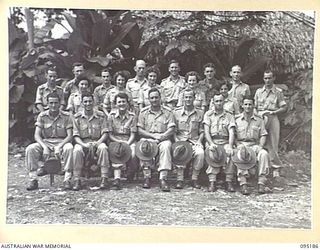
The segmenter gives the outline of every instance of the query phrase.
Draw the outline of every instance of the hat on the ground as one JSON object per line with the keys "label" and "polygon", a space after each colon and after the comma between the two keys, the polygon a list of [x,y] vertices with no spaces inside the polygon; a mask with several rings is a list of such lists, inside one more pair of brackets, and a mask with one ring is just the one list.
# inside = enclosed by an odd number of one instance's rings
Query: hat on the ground
{"label": "hat on the ground", "polygon": [[226,152],[223,146],[219,145],[215,146],[217,147],[207,147],[205,150],[205,159],[208,164],[209,165],[213,167],[220,167],[225,165],[227,161],[227,157]]}
{"label": "hat on the ground", "polygon": [[131,155],[131,149],[129,145],[127,143],[123,142],[111,142],[108,148],[109,152],[110,161],[113,163],[117,163],[121,164],[125,163],[130,159]]}
{"label": "hat on the ground", "polygon": [[156,156],[158,152],[158,147],[156,143],[156,142],[149,140],[141,139],[136,145],[136,156],[141,160],[147,161],[150,160]]}
{"label": "hat on the ground", "polygon": [[244,145],[240,145],[235,151],[235,152],[232,157],[232,160],[236,166],[240,169],[246,170],[252,168],[256,163],[256,155],[252,148],[248,147]]}
{"label": "hat on the ground", "polygon": [[177,165],[185,165],[191,160],[192,156],[192,147],[190,143],[185,141],[178,141],[180,142],[175,142],[172,146],[172,162]]}
{"label": "hat on the ground", "polygon": [[55,157],[50,157],[49,159],[44,162],[44,166],[43,167],[46,173],[49,174],[56,174],[60,172],[61,170],[61,163],[60,159],[59,159]]}

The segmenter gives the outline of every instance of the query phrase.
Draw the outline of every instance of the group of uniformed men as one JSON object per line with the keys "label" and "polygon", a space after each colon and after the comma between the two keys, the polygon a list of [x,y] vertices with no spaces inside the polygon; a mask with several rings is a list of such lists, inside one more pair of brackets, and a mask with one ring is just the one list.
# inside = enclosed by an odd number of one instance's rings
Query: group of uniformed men
{"label": "group of uniformed men", "polygon": [[167,179],[168,173],[174,165],[177,174],[176,189],[184,188],[184,172],[187,165],[192,168],[191,185],[195,188],[201,188],[198,178],[201,169],[207,164],[206,172],[209,179],[208,192],[217,191],[217,175],[221,172],[225,173],[226,191],[234,192],[234,179],[236,175],[243,195],[249,195],[247,179],[251,174],[258,173],[258,193],[266,193],[265,185],[270,170],[274,177],[278,177],[281,164],[278,154],[279,132],[278,114],[286,111],[286,104],[281,90],[274,86],[275,77],[271,71],[265,71],[263,78],[265,85],[257,90],[253,99],[248,85],[240,80],[241,67],[235,64],[230,71],[231,81],[222,83],[215,78],[215,66],[211,63],[204,65],[204,79],[200,81],[199,73],[193,71],[189,72],[183,77],[179,75],[180,68],[178,62],[174,60],[170,61],[168,70],[170,75],[159,83],[160,71],[156,66],[146,68],[146,63],[142,60],[137,60],[134,69],[137,75],[128,81],[128,75],[123,71],[116,72],[112,79],[109,69],[104,69],[101,73],[102,84],[93,90],[90,80],[86,78],[83,64],[78,63],[73,66],[74,78],[62,87],[56,85],[57,71],[53,68],[49,68],[46,73],[47,82],[37,88],[35,106],[40,111],[35,124],[35,142],[26,148],[26,166],[29,171],[30,181],[26,190],[38,190],[38,177],[47,174],[43,165],[39,166],[39,160],[45,161],[53,157],[64,162],[64,178],[63,187],[67,190],[81,190],[81,174],[86,166],[94,165],[101,169],[101,189],[108,188],[109,169],[113,170],[114,179],[112,183],[113,188],[120,189],[121,170],[126,166],[128,175],[128,179],[132,179],[137,171],[143,169],[143,188],[150,188],[151,170],[156,168],[159,173],[160,187],[161,191],[171,191]]}

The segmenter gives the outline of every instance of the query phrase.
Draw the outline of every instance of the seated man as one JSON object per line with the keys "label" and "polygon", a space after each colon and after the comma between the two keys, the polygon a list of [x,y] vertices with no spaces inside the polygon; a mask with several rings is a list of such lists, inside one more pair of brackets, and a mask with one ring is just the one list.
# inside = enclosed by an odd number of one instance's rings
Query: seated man
{"label": "seated man", "polygon": [[224,97],[220,94],[216,94],[213,98],[214,105],[214,109],[210,110],[205,113],[203,122],[204,124],[204,130],[206,141],[206,146],[213,149],[219,145],[223,146],[229,159],[221,165],[217,166],[209,165],[206,172],[207,172],[209,180],[209,187],[208,191],[212,192],[216,191],[216,179],[217,175],[222,169],[226,175],[226,188],[228,192],[235,192],[232,182],[234,174],[234,170],[232,162],[231,163],[230,158],[233,152],[234,138],[234,134],[235,124],[233,115],[227,112],[223,109]]}
{"label": "seated man", "polygon": [[93,159],[96,155],[97,160],[97,164],[101,169],[101,183],[100,188],[104,190],[107,186],[109,165],[109,160],[108,149],[105,143],[107,136],[107,131],[106,118],[103,112],[94,109],[94,101],[92,93],[83,93],[82,98],[83,110],[75,115],[73,135],[75,143],[73,155],[74,161],[74,171],[73,171],[75,183],[73,190],[77,191],[81,189],[81,183],[80,178],[82,169],[86,163],[85,159],[88,153],[92,154],[88,160],[94,163]]}
{"label": "seated man", "polygon": [[[160,172],[159,176],[160,182],[160,186],[161,190],[166,192],[170,191],[170,187],[167,183],[167,177],[168,171],[172,169],[171,154],[171,143],[170,139],[174,133],[175,127],[174,119],[172,114],[169,109],[161,105],[161,96],[160,91],[156,88],[152,88],[149,92],[149,100],[151,105],[142,109],[139,115],[138,124],[138,134],[143,138],[154,140],[158,144],[159,154],[159,166],[158,171]],[[152,164],[151,162],[146,162],[144,168],[144,180],[145,184],[144,187],[148,188],[150,184],[151,173],[149,170]]]}
{"label": "seated man", "polygon": [[[64,159],[64,167],[65,173],[64,182],[64,186],[67,190],[71,188],[70,180],[72,175],[72,170],[73,166],[72,155],[73,147],[71,143],[72,137],[72,119],[68,113],[60,110],[60,96],[54,92],[47,95],[47,101],[49,110],[44,111],[40,113],[35,124],[35,133],[34,137],[36,142],[30,145],[26,149],[26,155],[25,162],[26,166],[29,171],[30,182],[27,188],[28,191],[38,189],[38,181],[36,172],[38,168],[38,163],[41,159],[46,160],[53,156]],[[38,175],[42,176],[46,174],[43,168],[38,170]]]}
{"label": "seated man", "polygon": [[[265,128],[264,120],[260,117],[254,114],[253,110],[254,108],[254,103],[252,98],[245,97],[243,101],[243,112],[235,119],[236,125],[236,143],[239,148],[242,145],[252,148],[252,149],[257,156],[258,166],[258,193],[265,193],[265,188],[266,176],[270,167],[269,160],[269,156],[267,152],[264,148],[266,142],[267,132]],[[249,194],[247,183],[247,177],[254,172],[254,168],[247,169],[240,169],[238,166],[237,174],[241,189],[242,194],[247,195]]]}
{"label": "seated man", "polygon": [[[192,164],[193,168],[192,175],[192,186],[196,188],[200,188],[200,184],[198,182],[198,178],[200,171],[203,167],[204,161],[204,152],[202,143],[203,137],[203,127],[202,123],[203,117],[203,111],[194,107],[195,93],[192,89],[185,89],[183,92],[183,100],[184,106],[174,109],[174,115],[176,126],[176,130],[175,141],[185,141],[189,142],[192,146],[193,161]],[[185,170],[186,166],[177,166],[177,181],[176,188],[180,189],[183,188],[184,168]]]}
{"label": "seated man", "polygon": [[[108,127],[109,137],[111,142],[124,142],[130,145],[132,154],[130,160],[126,163],[127,167],[128,180],[132,180],[134,175],[137,170],[138,163],[135,154],[135,137],[137,130],[137,117],[134,113],[129,111],[129,98],[126,93],[120,92],[115,97],[116,109],[111,111],[108,120]],[[114,169],[114,187],[119,188],[120,184],[120,180],[121,170],[122,164],[111,164]]]}
{"label": "seated man", "polygon": [[55,92],[58,94],[59,98],[61,101],[61,107],[65,106],[65,102],[63,96],[63,89],[59,86],[57,86],[56,82],[57,76],[57,72],[55,68],[50,68],[46,70],[46,76],[47,82],[41,85],[37,88],[36,95],[35,105],[38,112],[42,112],[49,109],[47,101],[47,96],[51,93]]}

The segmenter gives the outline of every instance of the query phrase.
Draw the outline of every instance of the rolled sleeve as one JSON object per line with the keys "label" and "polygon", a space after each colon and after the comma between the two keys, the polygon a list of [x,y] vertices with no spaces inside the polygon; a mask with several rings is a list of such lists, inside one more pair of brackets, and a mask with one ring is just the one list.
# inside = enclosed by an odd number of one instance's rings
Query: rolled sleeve
{"label": "rolled sleeve", "polygon": [[211,125],[211,121],[209,116],[207,112],[204,114],[203,123],[205,125],[211,126],[209,125]]}
{"label": "rolled sleeve", "polygon": [[44,126],[43,119],[42,121],[42,116],[40,115],[38,115],[35,125],[36,126],[40,128],[43,128]]}
{"label": "rolled sleeve", "polygon": [[39,87],[38,86],[36,93],[35,105],[36,104],[42,104],[41,92]]}
{"label": "rolled sleeve", "polygon": [[144,113],[140,113],[138,118],[137,127],[139,127],[143,129],[145,129],[145,114]]}
{"label": "rolled sleeve", "polygon": [[79,136],[80,138],[80,133],[78,124],[76,119],[73,119],[73,136],[76,137],[74,136]]}
{"label": "rolled sleeve", "polygon": [[168,117],[168,126],[167,124],[168,128],[175,127],[176,127],[176,125],[173,114],[171,112]]}

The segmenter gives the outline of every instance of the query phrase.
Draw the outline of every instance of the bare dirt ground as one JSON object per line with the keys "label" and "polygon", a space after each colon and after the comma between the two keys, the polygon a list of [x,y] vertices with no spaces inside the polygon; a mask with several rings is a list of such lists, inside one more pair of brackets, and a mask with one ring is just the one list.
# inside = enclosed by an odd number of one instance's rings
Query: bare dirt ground
{"label": "bare dirt ground", "polygon": [[[25,191],[28,180],[27,172],[24,167],[24,147],[20,147],[10,143],[9,150],[7,203],[7,224],[101,224],[124,225],[164,225],[187,226],[238,227],[273,228],[301,228],[306,229],[311,228],[311,170],[310,157],[302,152],[289,152],[281,155],[285,168],[285,178],[281,182],[269,181],[270,193],[259,195],[255,187],[256,183],[252,182],[250,187],[251,195],[247,196],[242,195],[238,189],[236,193],[228,193],[221,187],[217,192],[208,193],[205,186],[200,190],[194,189],[188,185],[182,190],[171,189],[170,193],[161,192],[155,177],[151,190],[146,190],[141,187],[143,180],[137,180],[132,183],[127,183],[124,179],[122,190],[98,190],[94,187],[99,185],[100,178],[91,178],[85,181],[86,188],[78,192],[72,191],[62,191],[61,186],[63,180],[62,176],[55,176],[54,186],[50,186],[49,176],[41,177],[39,183],[40,189],[35,191]],[[174,186],[174,174],[172,174],[170,184]],[[207,184],[204,177],[203,185]]]}

